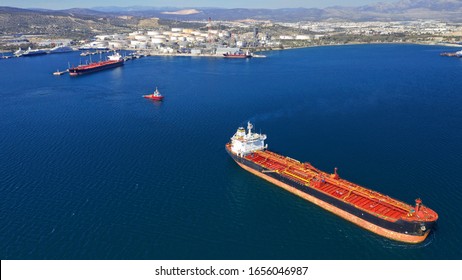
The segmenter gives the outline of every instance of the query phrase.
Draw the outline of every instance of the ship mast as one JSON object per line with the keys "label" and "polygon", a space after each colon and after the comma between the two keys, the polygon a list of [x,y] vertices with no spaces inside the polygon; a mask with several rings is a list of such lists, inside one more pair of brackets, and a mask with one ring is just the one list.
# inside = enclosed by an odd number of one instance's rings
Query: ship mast
{"label": "ship mast", "polygon": [[253,126],[249,120],[248,123],[248,127],[247,125],[248,132],[249,137],[251,135],[251,131],[253,127]]}

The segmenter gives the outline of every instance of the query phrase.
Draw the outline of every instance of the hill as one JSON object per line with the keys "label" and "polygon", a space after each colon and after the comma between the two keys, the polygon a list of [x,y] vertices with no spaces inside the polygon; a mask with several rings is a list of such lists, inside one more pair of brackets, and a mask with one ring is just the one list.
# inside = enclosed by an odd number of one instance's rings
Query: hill
{"label": "hill", "polygon": [[[332,20],[365,21],[412,20],[428,19],[439,20],[451,22],[462,22],[462,1],[458,0],[402,0],[394,3],[380,3],[357,7],[343,7],[339,6],[322,9],[310,8],[262,9],[250,9],[238,8],[232,9],[187,7],[177,8],[165,7],[159,8],[139,6],[135,6],[123,8],[119,7],[97,7],[92,9],[94,10],[122,14],[129,14],[134,16],[153,17],[176,20],[204,20],[210,18],[217,20],[237,20],[246,19],[267,20],[291,22],[302,21],[319,21]],[[192,10],[195,9],[199,12],[188,14],[173,13],[178,10]]]}
{"label": "hill", "polygon": [[60,11],[40,10],[33,10],[5,7],[0,7],[0,35],[15,34],[19,33],[30,34],[45,34],[49,35],[71,37],[75,38],[86,37],[100,33],[112,32],[112,33],[129,31],[138,24],[138,19],[120,17],[120,16],[102,13],[97,11],[82,9],[73,9]]}
{"label": "hill", "polygon": [[284,22],[313,21],[386,21],[417,20],[427,19],[451,22],[462,22],[462,0],[402,0],[394,3],[380,3],[358,7],[331,7],[323,9],[307,8],[265,9],[251,9],[237,8],[233,9],[215,8],[184,7],[180,8],[166,7],[159,8],[140,6],[124,7],[102,7],[90,9],[82,9],[78,8],[63,10],[29,9],[23,9],[8,7],[0,7],[0,35],[23,33],[28,34],[43,34],[76,38],[83,38],[102,33],[112,33],[129,32],[135,29],[146,27],[147,21],[150,28],[156,24],[151,18],[159,18],[161,24],[174,25],[181,21],[206,20],[210,17],[214,20],[241,20],[246,19],[279,21]]}

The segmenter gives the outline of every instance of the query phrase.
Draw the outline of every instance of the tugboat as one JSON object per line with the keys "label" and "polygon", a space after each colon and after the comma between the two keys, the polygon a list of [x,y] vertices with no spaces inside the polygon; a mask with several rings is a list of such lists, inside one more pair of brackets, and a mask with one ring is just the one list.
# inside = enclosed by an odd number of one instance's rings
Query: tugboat
{"label": "tugboat", "polygon": [[157,86],[154,92],[154,93],[147,95],[143,95],[143,97],[149,99],[157,101],[162,101],[164,97],[164,96],[161,95],[157,88]]}

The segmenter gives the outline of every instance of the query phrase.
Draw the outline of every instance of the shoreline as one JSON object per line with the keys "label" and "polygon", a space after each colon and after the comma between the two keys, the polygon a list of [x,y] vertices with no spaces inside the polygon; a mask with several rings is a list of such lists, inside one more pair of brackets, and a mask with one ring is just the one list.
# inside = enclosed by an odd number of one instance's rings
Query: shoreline
{"label": "shoreline", "polygon": [[[306,46],[289,47],[259,50],[254,51],[254,54],[252,58],[266,58],[265,52],[280,51],[296,49],[313,48],[320,47],[341,46],[364,45],[380,45],[384,44],[389,45],[393,44],[400,45],[412,45],[435,46],[455,48],[458,48],[462,50],[462,45],[457,44],[445,43],[416,42],[375,42],[371,43],[365,42],[350,42],[352,43],[338,44],[312,45]],[[163,53],[151,52],[148,50],[140,52],[147,56],[153,56],[176,57],[196,57],[219,58],[224,58],[221,54],[201,54],[179,53]],[[8,51],[4,51],[0,50],[0,53],[11,53]],[[126,49],[133,52],[138,50]],[[1,55],[0,59],[3,58]]]}
{"label": "shoreline", "polygon": [[[440,46],[458,48],[462,49],[462,45],[446,43],[434,43],[412,42],[375,42],[371,43],[361,42],[352,42],[354,43],[338,44],[314,45],[309,46],[297,47],[292,47],[277,49],[278,50],[303,49],[301,48],[305,48],[324,47],[335,46],[341,46],[362,45],[379,45],[384,44],[388,45],[392,44],[401,45],[414,45],[435,46]],[[269,50],[267,51],[271,51],[273,50]]]}
{"label": "shoreline", "polygon": [[[273,49],[263,50],[258,50],[254,52],[254,56],[251,58],[262,58],[266,57],[263,53],[274,51],[280,51],[296,49],[311,48],[319,47],[340,46],[365,45],[378,45],[385,44],[389,45],[393,44],[402,45],[413,45],[434,46],[449,47],[454,48],[458,48],[462,49],[462,45],[446,43],[435,43],[413,42],[376,42],[372,43],[360,42],[353,42],[351,43],[341,44],[315,45],[296,47],[277,48]],[[151,56],[160,56],[183,57],[201,57],[220,58],[224,57],[222,55],[210,54],[187,54],[171,53],[167,54],[159,53],[151,53],[147,52]]]}

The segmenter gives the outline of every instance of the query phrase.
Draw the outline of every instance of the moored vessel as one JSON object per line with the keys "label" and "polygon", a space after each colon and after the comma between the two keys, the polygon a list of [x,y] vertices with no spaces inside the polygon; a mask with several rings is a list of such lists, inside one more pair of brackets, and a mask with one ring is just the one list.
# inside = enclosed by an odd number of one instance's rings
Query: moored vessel
{"label": "moored vessel", "polygon": [[59,45],[61,46],[57,46],[47,51],[51,54],[56,53],[60,53],[71,52],[75,50],[72,47],[64,45]]}
{"label": "moored vessel", "polygon": [[241,52],[231,53],[225,53],[222,55],[226,58],[251,58],[252,56],[253,55],[249,52],[248,51],[244,53],[240,51]]}
{"label": "moored vessel", "polygon": [[248,132],[241,126],[225,146],[227,152],[239,166],[253,174],[270,182],[302,198],[311,202],[328,211],[365,229],[387,238],[408,243],[419,243],[425,240],[428,235],[435,226],[438,216],[436,212],[422,204],[422,199],[415,199],[415,205],[410,205],[385,195],[340,178],[336,168],[333,174],[326,173],[307,163],[303,163],[291,158],[269,151],[265,145],[266,135],[252,132],[253,125],[249,121]]}
{"label": "moored vessel", "polygon": [[19,47],[20,48],[13,53],[13,54],[15,57],[19,57],[22,56],[22,55],[25,51],[21,49],[23,48]]}
{"label": "moored vessel", "polygon": [[162,101],[164,97],[164,96],[161,95],[157,88],[157,86],[154,92],[154,93],[147,95],[143,95],[143,97],[149,99],[158,101]]}
{"label": "moored vessel", "polygon": [[76,76],[95,72],[116,67],[121,66],[125,63],[122,57],[119,53],[114,53],[114,55],[108,56],[108,60],[104,61],[96,62],[84,65],[80,65],[76,67],[73,67],[68,69],[70,76]]}
{"label": "moored vessel", "polygon": [[48,53],[44,50],[38,49],[32,49],[29,47],[27,51],[23,52],[21,56],[32,56],[45,55]]}

